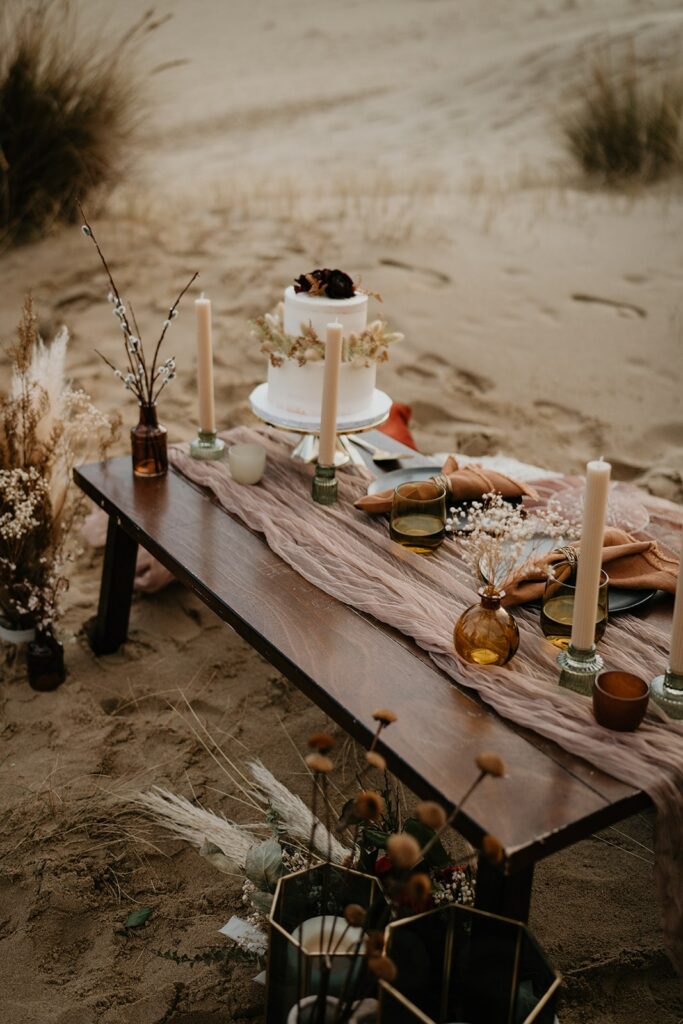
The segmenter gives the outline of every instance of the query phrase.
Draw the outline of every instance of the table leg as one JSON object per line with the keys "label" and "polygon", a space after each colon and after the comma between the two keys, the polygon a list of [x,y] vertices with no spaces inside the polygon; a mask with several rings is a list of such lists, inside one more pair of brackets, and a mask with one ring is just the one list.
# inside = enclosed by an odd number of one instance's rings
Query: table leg
{"label": "table leg", "polygon": [[529,915],[533,877],[533,864],[511,875],[506,875],[494,867],[485,858],[479,857],[478,865],[475,907],[479,909],[511,918],[526,923]]}
{"label": "table leg", "polygon": [[95,654],[101,655],[115,652],[127,638],[138,544],[119,526],[114,517],[109,517],[97,616],[88,627],[90,646]]}

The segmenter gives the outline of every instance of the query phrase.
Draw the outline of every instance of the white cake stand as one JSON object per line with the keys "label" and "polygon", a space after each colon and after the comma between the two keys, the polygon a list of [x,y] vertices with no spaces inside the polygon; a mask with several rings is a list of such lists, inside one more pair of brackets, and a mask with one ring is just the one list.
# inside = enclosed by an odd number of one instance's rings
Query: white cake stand
{"label": "white cake stand", "polygon": [[[320,422],[319,416],[306,416],[286,411],[269,403],[267,393],[267,383],[263,383],[253,390],[249,399],[252,410],[257,417],[270,426],[302,435],[301,440],[292,453],[292,457],[307,462],[313,462],[317,457]],[[371,403],[362,415],[340,416],[337,423],[337,430],[339,446],[335,456],[335,465],[340,466],[352,461],[362,463],[363,461],[353,447],[346,440],[346,435],[361,432],[375,428],[387,421],[393,400],[385,393],[375,388]]]}

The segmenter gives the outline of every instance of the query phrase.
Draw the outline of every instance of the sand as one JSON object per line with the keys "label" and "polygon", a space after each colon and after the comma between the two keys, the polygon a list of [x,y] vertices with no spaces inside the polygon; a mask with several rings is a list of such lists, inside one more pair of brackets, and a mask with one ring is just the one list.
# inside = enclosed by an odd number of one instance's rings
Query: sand
{"label": "sand", "polygon": [[[639,52],[649,59],[674,54],[683,21],[677,4],[623,0],[518,0],[515,4],[413,0],[336,4],[180,3],[159,3],[174,16],[151,37],[141,57],[149,64],[188,61],[151,77],[147,128],[128,180],[92,217],[121,289],[135,307],[143,336],[150,338],[184,280],[195,268],[215,310],[217,406],[222,427],[250,420],[246,398],[266,369],[246,322],[273,305],[292,276],[320,265],[340,265],[384,296],[383,312],[406,339],[379,373],[382,388],[413,407],[415,436],[421,449],[506,454],[568,473],[600,453],[612,461],[617,478],[633,480],[660,495],[683,501],[683,427],[681,423],[681,194],[671,185],[619,195],[586,189],[563,154],[557,118],[585,71],[584,55],[599,40],[637,36]],[[30,692],[19,666],[6,665],[1,689],[0,1006],[7,1024],[146,1024],[260,1019],[262,997],[247,963],[186,967],[156,956],[156,950],[187,953],[226,943],[215,932],[240,906],[240,887],[187,848],[122,812],[119,797],[156,781],[239,818],[220,767],[193,735],[187,702],[219,743],[237,757],[255,753],[286,783],[300,790],[306,783],[296,751],[324,716],[180,586],[135,601],[128,645],[116,656],[94,659],[80,630],[96,605],[101,555],[85,550],[74,565],[64,624],[69,681],[52,696]],[[673,1024],[683,1018],[661,940],[651,872],[652,818],[644,814],[543,863],[538,868],[531,924],[567,979],[561,1024]],[[0,339],[11,338],[25,292],[32,289],[46,337],[64,322],[70,330],[69,373],[103,408],[133,423],[133,410],[93,348],[115,358],[119,344],[95,253],[77,228],[59,228],[51,237],[1,256]],[[174,327],[168,351],[177,355],[180,379],[165,394],[161,412],[174,441],[194,432],[193,319],[189,302]],[[80,0],[85,22],[123,26],[137,14],[137,4]],[[121,924],[136,903],[154,907],[148,927],[124,935]]]}

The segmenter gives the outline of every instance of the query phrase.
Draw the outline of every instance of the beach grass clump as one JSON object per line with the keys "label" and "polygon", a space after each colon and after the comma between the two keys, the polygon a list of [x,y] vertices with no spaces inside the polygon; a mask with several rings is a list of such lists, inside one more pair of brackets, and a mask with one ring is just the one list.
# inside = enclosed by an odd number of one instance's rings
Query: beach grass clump
{"label": "beach grass clump", "polygon": [[657,75],[640,67],[632,51],[626,59],[617,62],[604,52],[595,60],[586,82],[582,84],[576,108],[564,118],[562,125],[567,149],[587,176],[613,186],[632,182],[649,183],[680,173],[683,167],[683,91],[680,80],[674,75]]}
{"label": "beach grass clump", "polygon": [[150,10],[128,30],[97,34],[84,32],[67,0],[37,0],[29,6],[18,0],[9,0],[0,13],[0,31],[3,42],[0,52],[0,238],[6,242],[22,241],[46,233],[55,221],[76,219],[76,200],[118,182],[131,159],[131,145],[140,122],[140,95],[141,75],[134,70],[133,51],[148,32],[159,26]]}

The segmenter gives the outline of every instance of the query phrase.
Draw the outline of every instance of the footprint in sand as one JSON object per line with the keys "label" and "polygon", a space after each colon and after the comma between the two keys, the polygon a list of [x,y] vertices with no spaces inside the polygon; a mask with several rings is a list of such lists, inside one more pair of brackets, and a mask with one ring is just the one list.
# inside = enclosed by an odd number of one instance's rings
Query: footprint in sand
{"label": "footprint in sand", "polygon": [[452,280],[449,275],[435,269],[431,268],[418,267],[402,261],[391,258],[382,258],[378,261],[381,266],[385,266],[408,271],[414,275],[418,275],[422,280],[422,282],[432,286],[443,287],[451,284]]}
{"label": "footprint in sand", "polygon": [[403,378],[424,381],[431,381],[437,379],[444,384],[466,389],[470,391],[485,392],[493,388],[493,382],[488,378],[475,372],[460,368],[454,367],[442,358],[436,355],[427,355],[420,358],[420,362],[405,364],[397,368],[397,375]]}
{"label": "footprint in sand", "polygon": [[613,308],[620,316],[646,318],[648,313],[644,308],[637,305],[619,300],[596,296],[585,293],[572,293],[572,299],[577,302],[598,304]]}

